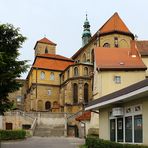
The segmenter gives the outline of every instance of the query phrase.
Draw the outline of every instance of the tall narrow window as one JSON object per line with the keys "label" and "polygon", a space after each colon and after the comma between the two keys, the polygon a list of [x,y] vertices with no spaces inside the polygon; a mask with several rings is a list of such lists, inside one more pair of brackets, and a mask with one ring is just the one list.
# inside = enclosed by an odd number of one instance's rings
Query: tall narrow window
{"label": "tall narrow window", "polygon": [[116,141],[116,135],[115,134],[116,132],[115,119],[111,119],[110,122],[110,140],[112,141]]}
{"label": "tall narrow window", "polygon": [[84,76],[88,76],[88,67],[84,67]]}
{"label": "tall narrow window", "polygon": [[114,46],[117,47],[118,47],[118,38],[116,36],[114,39]]}
{"label": "tall narrow window", "polygon": [[45,72],[43,71],[41,71],[40,77],[41,79],[45,79]]}
{"label": "tall narrow window", "polygon": [[73,103],[78,103],[78,86],[75,82],[73,85]]}
{"label": "tall narrow window", "polygon": [[74,76],[78,76],[78,68],[76,66],[74,69]]}
{"label": "tall narrow window", "polygon": [[51,72],[50,75],[50,80],[54,80],[54,72]]}
{"label": "tall narrow window", "polygon": [[45,51],[45,53],[48,53],[48,48],[46,46]]}
{"label": "tall narrow window", "polygon": [[118,118],[117,121],[117,142],[123,142],[123,118]]}
{"label": "tall narrow window", "polygon": [[94,63],[94,50],[92,50],[91,53],[91,63]]}
{"label": "tall narrow window", "polygon": [[84,101],[87,105],[88,101],[89,93],[87,92],[89,92],[88,88],[88,84],[86,83],[85,82],[84,89]]}
{"label": "tall narrow window", "polygon": [[86,54],[84,53],[82,58],[82,62],[86,62]]}
{"label": "tall narrow window", "polygon": [[67,74],[67,80],[70,76],[70,71],[68,69]]}

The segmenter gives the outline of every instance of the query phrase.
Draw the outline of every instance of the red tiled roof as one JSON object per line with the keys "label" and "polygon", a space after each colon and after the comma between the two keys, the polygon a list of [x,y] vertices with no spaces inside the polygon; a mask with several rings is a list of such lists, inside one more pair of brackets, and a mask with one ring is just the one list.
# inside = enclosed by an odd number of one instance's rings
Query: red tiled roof
{"label": "red tiled roof", "polygon": [[141,55],[148,55],[148,41],[136,41],[136,44],[139,51]]}
{"label": "red tiled roof", "polygon": [[109,20],[99,29],[100,33],[100,34],[105,33],[107,33],[117,31],[126,33],[131,34],[132,34],[125,24],[119,16],[117,12],[115,13],[114,14],[111,18],[110,16]]}
{"label": "red tiled roof", "polygon": [[45,37],[37,41],[34,47],[35,50],[37,43],[43,43],[56,46],[56,44],[50,40]]}
{"label": "red tiled roof", "polygon": [[75,118],[76,121],[81,121],[90,120],[91,118],[91,113],[92,112],[89,111],[85,112],[81,115]]}
{"label": "red tiled roof", "polygon": [[55,70],[62,71],[70,65],[72,65],[74,62],[71,60],[65,57],[58,55],[53,55],[55,56],[48,54],[48,56],[42,55],[44,56],[40,55],[42,56],[37,56],[33,64],[33,68],[37,68],[46,69]]}
{"label": "red tiled roof", "polygon": [[36,42],[42,43],[51,44],[52,45],[56,45],[56,44],[45,37],[41,39]]}
{"label": "red tiled roof", "polygon": [[98,69],[102,70],[115,69],[113,70],[124,69],[146,69],[146,67],[139,56],[138,52],[134,52],[134,56],[136,53],[136,57],[132,57],[131,53],[133,50],[134,49],[124,48],[109,48],[99,47],[94,49],[95,55],[96,65]]}

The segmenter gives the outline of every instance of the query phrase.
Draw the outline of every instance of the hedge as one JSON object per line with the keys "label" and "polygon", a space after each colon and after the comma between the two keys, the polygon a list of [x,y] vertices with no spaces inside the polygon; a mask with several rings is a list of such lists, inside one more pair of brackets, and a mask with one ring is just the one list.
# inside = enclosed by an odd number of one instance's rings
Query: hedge
{"label": "hedge", "polygon": [[148,146],[140,145],[126,144],[122,144],[118,143],[105,140],[100,139],[96,137],[87,137],[86,140],[86,146],[89,148],[148,148]]}
{"label": "hedge", "polygon": [[0,139],[3,140],[11,140],[20,139],[24,139],[26,135],[26,131],[22,130],[0,130]]}

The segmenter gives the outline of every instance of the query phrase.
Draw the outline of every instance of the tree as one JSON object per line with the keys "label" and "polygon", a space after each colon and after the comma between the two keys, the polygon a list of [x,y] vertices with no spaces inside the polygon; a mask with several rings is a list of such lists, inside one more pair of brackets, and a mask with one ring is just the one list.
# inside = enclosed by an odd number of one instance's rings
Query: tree
{"label": "tree", "polygon": [[22,73],[26,72],[26,71],[28,67],[27,62],[26,60],[22,61],[18,59],[19,55],[19,50],[26,39],[23,35],[19,33],[19,28],[14,28],[14,26],[10,24],[0,24],[0,113],[2,114],[6,111],[12,107],[12,103],[8,98],[9,93],[11,93],[19,89],[20,86],[21,88],[21,84],[16,81],[16,78],[20,78]]}

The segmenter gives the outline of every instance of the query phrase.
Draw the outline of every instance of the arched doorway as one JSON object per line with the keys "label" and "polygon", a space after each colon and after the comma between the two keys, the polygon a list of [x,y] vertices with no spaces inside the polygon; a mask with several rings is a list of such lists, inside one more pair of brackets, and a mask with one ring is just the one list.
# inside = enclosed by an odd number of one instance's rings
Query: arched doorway
{"label": "arched doorway", "polygon": [[51,102],[49,101],[48,100],[45,104],[45,108],[46,110],[50,110],[51,108]]}
{"label": "arched doorway", "polygon": [[39,100],[37,105],[38,109],[38,111],[42,111],[43,109],[43,101],[41,100]]}

